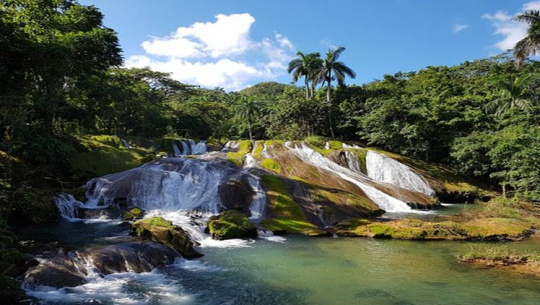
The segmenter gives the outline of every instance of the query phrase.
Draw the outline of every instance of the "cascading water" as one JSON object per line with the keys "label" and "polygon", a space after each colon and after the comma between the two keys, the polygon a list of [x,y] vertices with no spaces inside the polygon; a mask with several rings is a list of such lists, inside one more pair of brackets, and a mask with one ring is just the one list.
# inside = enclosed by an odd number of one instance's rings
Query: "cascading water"
{"label": "cascading water", "polygon": [[411,212],[413,211],[406,203],[391,196],[379,190],[372,186],[368,185],[370,178],[343,167],[326,158],[303,143],[299,145],[294,145],[287,141],[285,145],[299,157],[306,162],[321,168],[332,172],[344,179],[353,183],[362,189],[370,199],[380,207],[388,212]]}
{"label": "cascading water", "polygon": [[176,142],[177,141],[172,141],[172,148],[174,153],[174,157],[179,157],[181,156],[181,152]]}
{"label": "cascading water", "polygon": [[[160,215],[185,229],[193,239],[197,240],[201,245],[220,246],[233,246],[240,243],[236,241],[213,241],[204,231],[208,217],[214,215],[227,208],[226,204],[221,201],[220,193],[225,182],[233,178],[246,181],[251,188],[253,194],[245,194],[253,199],[249,207],[252,221],[257,222],[262,218],[266,203],[266,195],[258,179],[244,170],[239,169],[226,161],[212,161],[184,158],[165,158],[144,165],[134,169],[93,179],[86,184],[88,201],[84,204],[77,201],[70,195],[62,195],[57,198],[57,204],[64,218],[75,219],[77,210],[81,208],[102,208],[115,205],[121,201],[130,206],[136,206],[148,211],[147,217]],[[198,219],[194,219],[192,215],[197,215]]]}
{"label": "cascading water", "polygon": [[425,179],[411,169],[410,167],[382,154],[368,150],[366,157],[366,163],[367,173],[369,177],[376,181],[392,184],[403,188],[423,193],[429,196],[435,196],[435,192],[425,180]]}
{"label": "cascading water", "polygon": [[349,151],[345,151],[344,153],[347,161],[348,168],[353,171],[357,173],[362,173],[362,171],[359,164],[358,157],[353,153]]}
{"label": "cascading water", "polygon": [[185,141],[181,141],[182,149],[182,155],[191,155],[191,147],[190,143]]}
{"label": "cascading water", "polygon": [[126,141],[127,140],[121,139],[121,142],[125,148],[130,149],[131,149],[131,145]]}

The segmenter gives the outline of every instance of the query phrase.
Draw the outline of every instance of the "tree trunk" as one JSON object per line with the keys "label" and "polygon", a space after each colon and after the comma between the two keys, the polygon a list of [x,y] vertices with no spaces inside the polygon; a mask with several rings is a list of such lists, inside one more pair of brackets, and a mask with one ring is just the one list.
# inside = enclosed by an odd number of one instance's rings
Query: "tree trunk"
{"label": "tree trunk", "polygon": [[331,71],[329,71],[328,74],[327,82],[328,86],[327,89],[327,93],[328,111],[329,128],[330,134],[332,139],[335,139],[335,136],[333,128],[332,111],[331,91]]}
{"label": "tree trunk", "polygon": [[306,96],[306,100],[310,98],[309,89],[309,80],[307,74],[305,77],[305,84]]}
{"label": "tree trunk", "polygon": [[249,138],[251,142],[253,141],[252,130],[251,123],[251,119],[249,115],[248,116],[248,120],[247,118],[248,124]]}

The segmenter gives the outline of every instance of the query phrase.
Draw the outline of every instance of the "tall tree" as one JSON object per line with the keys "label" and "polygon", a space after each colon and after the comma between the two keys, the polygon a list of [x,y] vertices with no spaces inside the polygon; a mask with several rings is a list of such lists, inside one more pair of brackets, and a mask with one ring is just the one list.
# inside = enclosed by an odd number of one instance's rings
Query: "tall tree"
{"label": "tall tree", "polygon": [[236,108],[241,118],[245,119],[247,123],[250,141],[253,141],[252,125],[254,116],[259,112],[260,108],[260,102],[256,100],[256,99],[252,97],[243,96],[239,98],[236,104]]}
{"label": "tall tree", "polygon": [[496,78],[496,84],[499,89],[500,87],[500,93],[499,98],[495,99],[486,105],[486,110],[493,112],[498,116],[502,116],[504,112],[510,109],[516,108],[528,112],[531,106],[531,92],[529,89],[528,85],[531,75],[521,76],[512,75]]}
{"label": "tall tree", "polygon": [[335,137],[332,126],[331,99],[331,84],[334,79],[337,80],[339,85],[344,85],[345,76],[348,76],[352,78],[356,78],[356,73],[350,68],[342,62],[338,60],[342,52],[345,51],[345,47],[341,46],[334,50],[330,50],[326,53],[326,57],[323,61],[321,66],[315,79],[320,81],[327,84],[327,101],[329,104],[329,125],[331,136]]}
{"label": "tall tree", "polygon": [[299,51],[297,53],[297,57],[290,62],[288,66],[288,73],[293,73],[293,82],[297,82],[299,78],[304,77],[306,95],[306,99],[308,99],[314,95],[314,89],[316,85],[315,77],[322,65],[322,61],[318,52],[306,54]]}
{"label": "tall tree", "polygon": [[514,55],[517,60],[519,64],[529,56],[531,55],[540,54],[540,10],[527,10],[513,18],[518,21],[527,23],[529,27],[527,31],[527,36],[521,40],[517,43],[514,49]]}

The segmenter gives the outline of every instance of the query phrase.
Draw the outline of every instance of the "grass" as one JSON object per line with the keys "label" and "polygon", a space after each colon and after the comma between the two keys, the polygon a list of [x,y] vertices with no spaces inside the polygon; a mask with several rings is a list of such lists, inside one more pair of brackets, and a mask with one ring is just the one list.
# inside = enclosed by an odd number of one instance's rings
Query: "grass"
{"label": "grass", "polygon": [[269,207],[269,218],[262,221],[262,225],[266,228],[273,231],[282,230],[292,233],[299,233],[311,229],[316,229],[316,226],[307,221],[300,206],[294,201],[285,184],[280,178],[272,175],[262,175],[262,182],[266,190],[270,202]]}
{"label": "grass", "polygon": [[121,143],[119,138],[115,136],[107,136],[102,135],[98,136],[80,136],[75,138],[84,149],[83,151],[78,151],[71,156],[69,161],[72,169],[78,174],[82,175],[97,176],[101,176],[112,173],[127,170],[141,165],[146,161],[150,161],[146,158],[152,154],[149,150],[138,148],[126,149]]}
{"label": "grass", "polygon": [[508,260],[512,258],[519,258],[520,260],[524,260],[528,262],[540,262],[540,253],[522,252],[510,248],[506,245],[480,244],[475,244],[471,245],[468,252],[460,257],[460,259],[465,260],[485,259],[494,260]]}

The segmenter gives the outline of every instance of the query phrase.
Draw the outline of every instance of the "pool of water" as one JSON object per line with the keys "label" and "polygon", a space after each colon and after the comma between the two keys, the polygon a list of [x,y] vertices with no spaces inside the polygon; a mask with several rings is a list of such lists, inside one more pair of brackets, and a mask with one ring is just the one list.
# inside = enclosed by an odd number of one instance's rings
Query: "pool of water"
{"label": "pool of water", "polygon": [[[432,242],[381,240],[362,238],[309,238],[289,235],[282,243],[260,239],[243,247],[231,248],[213,248],[209,247],[198,249],[206,256],[192,261],[179,260],[176,264],[148,273],[140,274],[124,273],[105,276],[79,287],[54,290],[34,291],[29,293],[48,304],[394,304],[540,304],[540,280],[529,276],[510,273],[494,269],[475,268],[458,262],[455,256],[467,252],[471,244],[463,242]],[[49,240],[56,238],[61,243],[79,247],[84,241],[73,236],[81,235],[92,244],[106,243],[108,236],[125,232],[125,228],[115,223],[104,224],[65,223],[58,225],[59,231],[52,228],[43,231],[43,237]],[[507,244],[511,247],[540,252],[540,240],[533,239],[527,241]]]}

